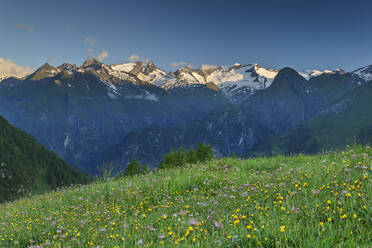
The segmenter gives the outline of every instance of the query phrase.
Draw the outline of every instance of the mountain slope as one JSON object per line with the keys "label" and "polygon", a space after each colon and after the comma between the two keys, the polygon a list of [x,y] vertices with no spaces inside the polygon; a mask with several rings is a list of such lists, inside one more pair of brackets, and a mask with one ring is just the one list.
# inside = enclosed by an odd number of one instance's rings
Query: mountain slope
{"label": "mountain slope", "polygon": [[0,117],[0,202],[7,200],[13,200],[25,194],[33,192],[38,193],[53,189],[57,189],[58,187],[87,182],[88,178],[67,164],[61,159],[53,153],[45,148],[29,135],[16,128],[12,127],[4,118]]}
{"label": "mountain slope", "polygon": [[56,69],[46,65],[41,68],[25,80],[7,79],[0,84],[0,112],[11,124],[24,130],[32,135],[42,144],[63,158],[70,164],[82,171],[93,174],[98,174],[97,167],[101,165],[103,151],[118,143],[132,130],[140,130],[148,126],[157,125],[164,127],[181,125],[190,121],[204,118],[211,110],[230,101],[221,92],[209,89],[205,84],[190,88],[178,88],[167,91],[148,83],[133,83],[126,81],[120,81],[111,82],[102,71],[93,69],[103,66],[93,61],[89,61],[83,65],[85,71],[81,72],[61,71],[54,75]]}
{"label": "mountain slope", "polygon": [[[222,105],[213,110],[203,120],[195,121],[176,127],[151,126],[142,130],[131,131],[120,143],[110,148],[105,154],[104,161],[115,161],[117,165],[123,166],[135,157],[143,163],[147,163],[154,166],[159,164],[162,156],[166,154],[169,150],[183,146],[187,148],[196,146],[201,142],[211,144],[217,156],[228,156],[234,153],[240,156],[245,156],[251,149],[260,144],[271,140],[297,127],[323,111],[323,115],[330,115],[329,110],[343,104],[351,101],[345,94],[358,90],[363,91],[362,86],[366,83],[360,84],[361,79],[349,74],[324,74],[307,81],[295,71],[289,68],[283,68],[268,88],[258,91],[241,104]],[[370,106],[372,98],[367,98],[364,106]],[[302,131],[298,133],[305,135],[307,133]],[[351,111],[357,115],[356,110]]]}
{"label": "mountain slope", "polygon": [[259,91],[244,102],[242,104],[247,112],[253,115],[256,120],[266,129],[271,130],[274,135],[281,134],[302,123],[321,109],[322,104],[322,100],[318,93],[313,91],[311,86],[308,81],[301,76],[294,70],[290,68],[283,68],[277,75],[270,87],[265,90]]}
{"label": "mountain slope", "polygon": [[370,108],[372,99],[372,83],[366,83],[347,92],[330,106],[303,124],[284,135],[259,145],[252,150],[249,154],[266,154],[270,155],[280,153],[286,154],[303,152],[308,153],[314,153],[322,150],[326,150],[340,148],[344,146],[355,142],[365,144],[372,144],[372,109]]}
{"label": "mountain slope", "polygon": [[134,130],[122,139],[122,141],[107,150],[104,157],[105,162],[113,161],[120,168],[124,166],[134,157],[142,163],[146,163],[153,167],[159,165],[163,156],[171,150],[176,149],[182,146],[186,148],[197,147],[200,143],[211,144],[214,150],[215,155],[219,157],[224,156],[230,156],[233,152],[240,156],[244,155],[247,149],[249,149],[266,138],[268,134],[268,130],[263,130],[251,116],[242,110],[239,106],[231,104],[221,106],[210,112],[210,114],[201,120],[193,121],[184,125],[171,127],[150,126],[141,130]]}

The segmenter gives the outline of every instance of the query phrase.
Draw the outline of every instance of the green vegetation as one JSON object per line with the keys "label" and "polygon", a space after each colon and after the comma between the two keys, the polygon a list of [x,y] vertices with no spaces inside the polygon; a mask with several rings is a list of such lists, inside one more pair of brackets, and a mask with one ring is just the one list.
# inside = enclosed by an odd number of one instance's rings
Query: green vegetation
{"label": "green vegetation", "polygon": [[12,127],[6,120],[0,117],[0,202],[17,199],[21,196],[32,193],[41,193],[50,190],[55,190],[60,187],[67,186],[74,184],[84,183],[88,182],[88,178],[67,164],[61,159],[53,153],[45,148],[29,135],[16,128]]}
{"label": "green vegetation", "polygon": [[212,147],[210,145],[206,145],[202,143],[200,143],[198,147],[195,149],[192,148],[188,151],[183,147],[176,151],[171,151],[163,157],[160,167],[161,169],[170,168],[182,167],[186,165],[187,164],[193,164],[199,162],[205,162],[210,160],[214,158],[213,151]]}
{"label": "green vegetation", "polygon": [[121,176],[131,176],[135,175],[144,174],[150,172],[150,168],[145,164],[139,164],[136,159],[132,159],[128,164],[124,170],[124,171],[118,173],[115,177],[117,178]]}
{"label": "green vegetation", "polygon": [[372,144],[372,110],[370,106],[370,102],[372,98],[372,84],[368,84],[353,89],[337,101],[338,104],[325,110],[318,115],[314,117],[283,135],[267,141],[256,146],[249,154],[257,156],[283,154],[287,155],[292,154],[303,153],[314,154],[323,150],[331,150],[340,149],[349,144]]}
{"label": "green vegetation", "polygon": [[282,156],[244,160],[227,158],[156,171],[63,190],[43,195],[34,196],[0,206],[0,247],[27,247],[31,246],[52,247],[221,247],[372,247],[372,227],[371,195],[372,147],[350,147],[343,152],[327,153],[311,156],[300,155],[292,157]]}

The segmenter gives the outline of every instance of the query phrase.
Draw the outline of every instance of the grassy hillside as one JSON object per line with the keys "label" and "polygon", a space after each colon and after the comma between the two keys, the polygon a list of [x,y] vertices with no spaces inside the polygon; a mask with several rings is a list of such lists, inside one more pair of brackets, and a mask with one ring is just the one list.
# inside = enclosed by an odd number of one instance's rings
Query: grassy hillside
{"label": "grassy hillside", "polygon": [[162,170],[149,174],[123,178],[64,190],[39,196],[34,196],[0,206],[0,247],[52,246],[57,247],[176,247],[275,247],[370,247],[372,243],[371,179],[372,165],[372,147],[355,147],[344,152],[323,154],[315,156],[278,157],[242,160],[228,158],[201,164],[190,165],[185,168]]}
{"label": "grassy hillside", "polygon": [[5,119],[0,116],[0,202],[7,200],[13,200],[23,195],[30,193],[40,193],[63,186],[67,186],[73,184],[88,182],[88,178],[67,164],[61,159],[53,153],[42,146],[31,136],[16,128],[11,126]]}

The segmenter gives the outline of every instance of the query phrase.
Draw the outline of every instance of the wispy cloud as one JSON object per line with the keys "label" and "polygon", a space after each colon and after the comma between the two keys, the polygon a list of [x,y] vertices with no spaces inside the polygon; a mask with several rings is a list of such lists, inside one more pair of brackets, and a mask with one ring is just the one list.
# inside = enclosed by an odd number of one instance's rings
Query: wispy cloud
{"label": "wispy cloud", "polygon": [[97,56],[97,60],[102,61],[109,56],[109,54],[104,48],[101,53]]}
{"label": "wispy cloud", "polygon": [[31,32],[35,30],[35,27],[31,25],[29,26],[30,25],[15,24],[15,26],[18,30]]}
{"label": "wispy cloud", "polygon": [[0,76],[5,76],[22,77],[32,73],[34,70],[28,67],[23,67],[18,65],[11,60],[10,59],[6,59],[0,58]]}
{"label": "wispy cloud", "polygon": [[139,55],[133,54],[129,57],[128,56],[128,60],[132,62],[139,61],[141,59]]}
{"label": "wispy cloud", "polygon": [[86,44],[92,46],[93,46],[97,43],[97,39],[93,37],[86,37],[84,41],[85,43]]}
{"label": "wispy cloud", "polygon": [[169,65],[172,67],[177,67],[189,64],[185,62],[174,62]]}
{"label": "wispy cloud", "polygon": [[204,70],[208,70],[217,68],[219,66],[207,64],[202,64],[204,65],[201,65],[200,69]]}

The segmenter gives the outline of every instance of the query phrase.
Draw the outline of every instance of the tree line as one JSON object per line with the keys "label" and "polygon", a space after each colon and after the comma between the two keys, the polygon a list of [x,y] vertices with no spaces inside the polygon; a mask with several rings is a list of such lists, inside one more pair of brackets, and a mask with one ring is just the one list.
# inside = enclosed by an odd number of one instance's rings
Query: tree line
{"label": "tree line", "polygon": [[[206,145],[201,142],[196,149],[192,148],[188,150],[181,146],[178,150],[172,150],[162,158],[160,165],[160,169],[166,169],[173,168],[182,167],[188,164],[194,164],[200,162],[205,162],[210,160],[214,158],[213,149],[210,145]],[[118,173],[117,177],[124,176],[129,176],[148,173],[151,169],[145,164],[140,164],[134,157],[128,164],[124,170]]]}

